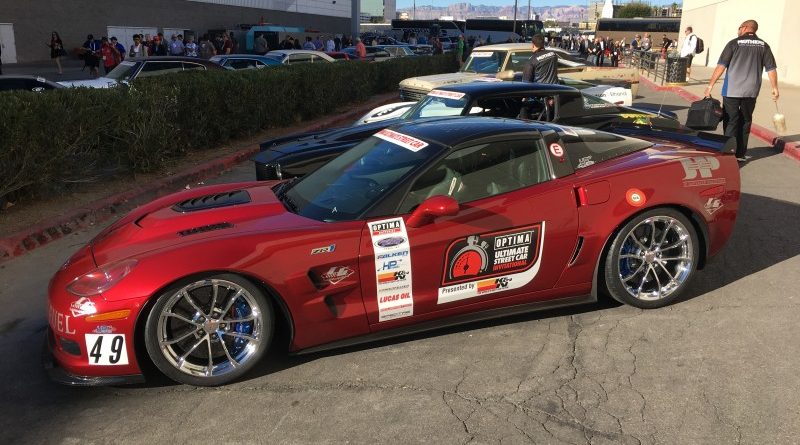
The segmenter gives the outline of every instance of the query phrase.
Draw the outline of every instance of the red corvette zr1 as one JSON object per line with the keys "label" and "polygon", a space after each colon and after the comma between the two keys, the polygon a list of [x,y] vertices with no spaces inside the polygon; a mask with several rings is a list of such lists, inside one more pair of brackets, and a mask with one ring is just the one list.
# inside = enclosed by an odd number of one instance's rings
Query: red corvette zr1
{"label": "red corvette zr1", "polygon": [[740,183],[737,163],[726,144],[695,137],[640,129],[637,138],[591,130],[504,119],[462,117],[404,124],[381,131],[298,181],[226,184],[184,191],[144,205],[110,226],[74,255],[52,278],[49,288],[48,356],[51,375],[60,382],[84,385],[141,382],[143,361],[152,361],[161,372],[178,382],[194,385],[222,385],[242,376],[262,357],[270,345],[276,326],[286,326],[292,352],[309,352],[507,314],[595,301],[600,293],[641,308],[659,308],[679,298],[707,259],[719,251],[731,234],[738,209]]}

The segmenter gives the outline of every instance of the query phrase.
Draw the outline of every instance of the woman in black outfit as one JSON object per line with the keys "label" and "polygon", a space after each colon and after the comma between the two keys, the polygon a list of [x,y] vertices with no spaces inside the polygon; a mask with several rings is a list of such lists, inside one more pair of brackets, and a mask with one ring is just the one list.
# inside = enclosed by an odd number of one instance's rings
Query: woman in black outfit
{"label": "woman in black outfit", "polygon": [[49,44],[45,44],[50,48],[50,55],[51,59],[54,59],[58,68],[58,74],[63,74],[60,58],[65,54],[63,47],[63,43],[58,33],[53,30]]}

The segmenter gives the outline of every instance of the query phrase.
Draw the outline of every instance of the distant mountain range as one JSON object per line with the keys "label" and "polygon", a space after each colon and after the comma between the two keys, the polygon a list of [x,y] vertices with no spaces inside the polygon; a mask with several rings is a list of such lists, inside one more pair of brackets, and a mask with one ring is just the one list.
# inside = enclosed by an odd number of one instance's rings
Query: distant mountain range
{"label": "distant mountain range", "polygon": [[[500,17],[505,16],[511,19],[514,15],[514,8],[513,4],[506,6],[473,5],[469,3],[458,3],[447,6],[439,7],[428,5],[416,7],[415,18],[420,19],[436,19],[443,16],[451,16],[458,20],[479,17]],[[574,22],[579,22],[586,19],[587,7],[583,6],[570,6],[538,7],[532,6],[532,15],[539,15],[540,20],[550,20]],[[524,19],[528,17],[528,11],[527,2],[520,0],[518,4],[517,19]],[[397,12],[407,12],[411,17],[414,13],[413,8],[399,8]],[[536,2],[532,1],[532,5]]]}

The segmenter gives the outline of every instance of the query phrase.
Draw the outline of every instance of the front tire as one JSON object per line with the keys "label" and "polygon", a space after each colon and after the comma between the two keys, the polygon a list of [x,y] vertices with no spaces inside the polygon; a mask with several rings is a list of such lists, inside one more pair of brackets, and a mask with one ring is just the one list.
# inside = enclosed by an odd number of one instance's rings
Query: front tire
{"label": "front tire", "polygon": [[171,379],[183,384],[198,386],[216,386],[226,384],[240,378],[254,366],[266,352],[271,342],[274,328],[274,312],[271,302],[260,289],[244,278],[231,274],[218,274],[180,281],[160,294],[147,319],[144,332],[146,349],[151,359],[161,372]]}
{"label": "front tire", "polygon": [[663,307],[673,302],[682,295],[696,273],[699,256],[699,240],[695,229],[686,216],[676,210],[667,208],[658,208],[639,214],[618,230],[605,258],[604,277],[607,290],[613,298],[622,303],[645,309]]}

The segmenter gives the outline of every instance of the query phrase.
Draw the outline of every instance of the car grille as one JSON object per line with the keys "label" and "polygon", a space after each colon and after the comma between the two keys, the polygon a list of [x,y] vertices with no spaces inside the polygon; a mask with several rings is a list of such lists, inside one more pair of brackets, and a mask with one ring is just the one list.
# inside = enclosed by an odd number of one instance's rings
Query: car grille
{"label": "car grille", "polygon": [[400,96],[402,101],[418,101],[424,98],[427,94],[427,92],[424,92],[406,89],[400,89]]}

